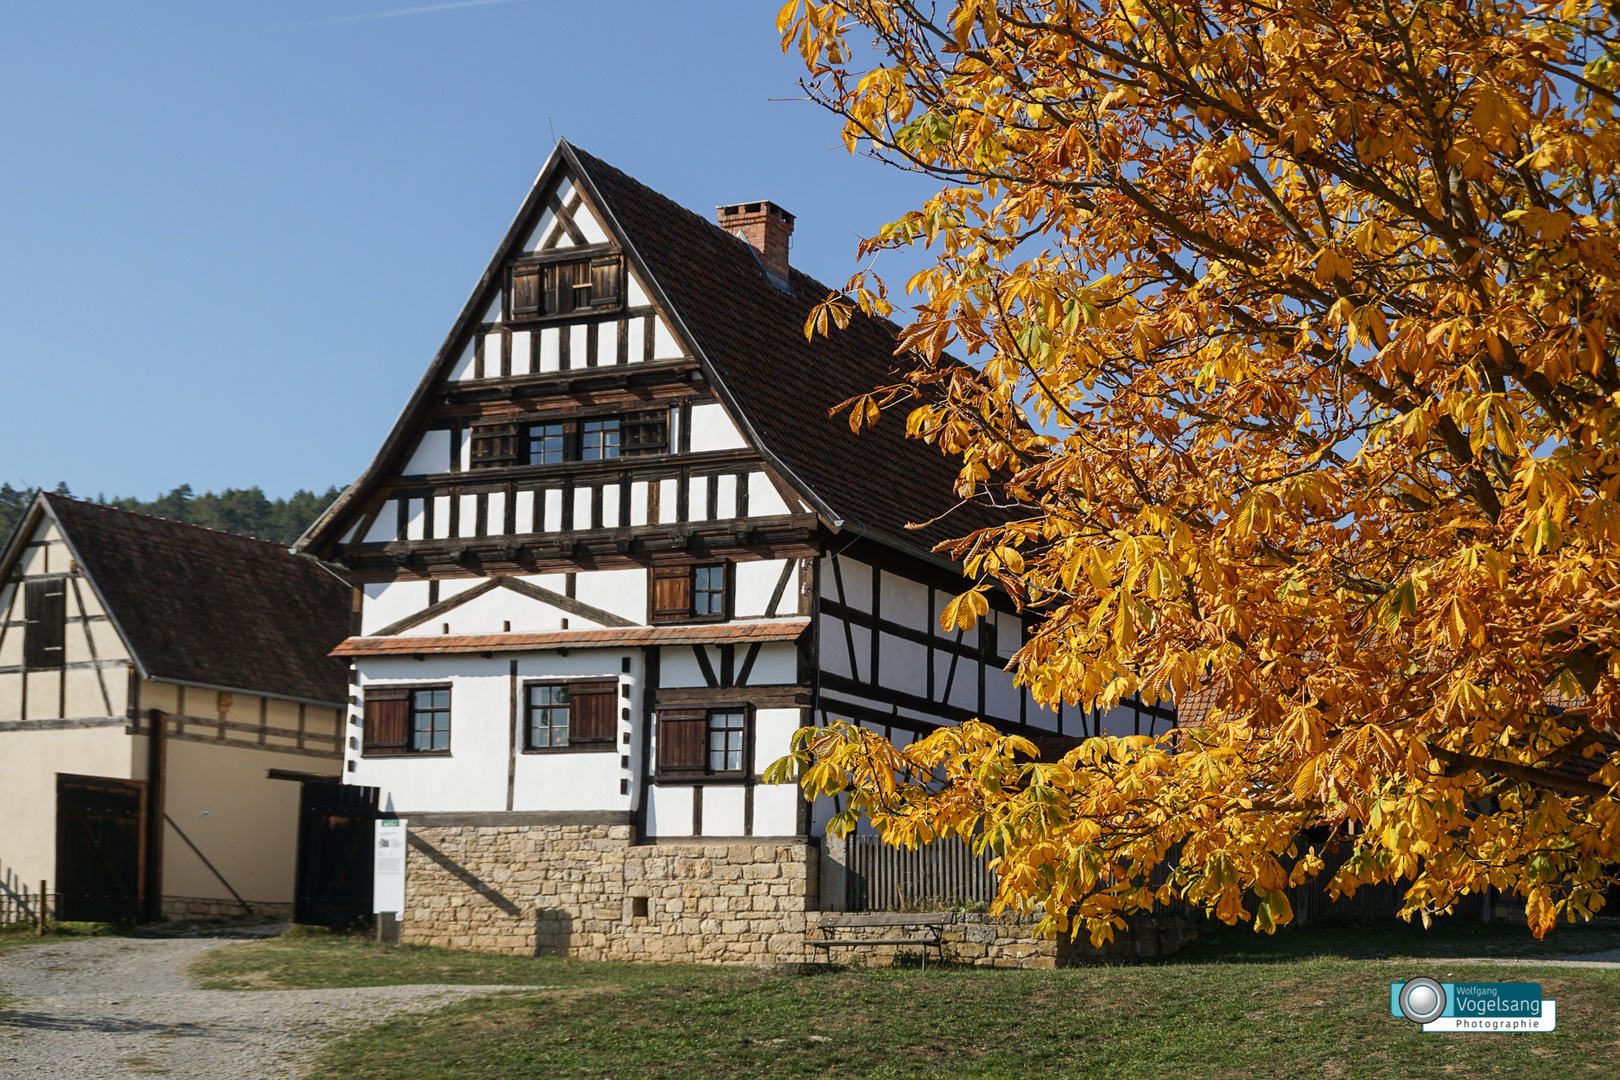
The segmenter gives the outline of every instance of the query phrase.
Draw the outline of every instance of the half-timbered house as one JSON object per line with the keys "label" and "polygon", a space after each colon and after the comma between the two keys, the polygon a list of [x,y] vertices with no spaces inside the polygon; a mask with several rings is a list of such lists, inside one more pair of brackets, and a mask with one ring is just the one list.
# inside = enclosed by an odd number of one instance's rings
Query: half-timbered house
{"label": "half-timbered house", "polygon": [[342,769],[347,665],[326,655],[348,628],[349,591],[327,571],[277,545],[48,494],[38,495],[0,558],[0,872],[0,886],[16,896],[7,910],[28,913],[16,900],[46,881],[60,919],[114,920],[184,916],[292,915],[296,879],[300,785],[285,780],[336,778]]}
{"label": "half-timbered house", "polygon": [[858,316],[847,330],[807,342],[804,319],[829,290],[789,265],[793,216],[769,201],[725,205],[708,221],[564,141],[557,146],[374,462],[297,545],[356,582],[354,634],[335,651],[355,664],[356,704],[349,719],[345,778],[381,790],[385,810],[408,818],[411,840],[404,940],[605,957],[746,960],[802,955],[803,912],[818,904],[815,836],[821,821],[791,787],[759,782],[799,726],[842,717],[907,741],[937,726],[982,716],[1012,731],[1083,734],[1104,723],[1116,732],[1162,730],[1170,711],[1136,706],[1099,718],[1040,710],[1004,670],[1024,631],[1019,615],[1000,600],[972,632],[941,630],[938,615],[962,584],[959,569],[929,549],[990,519],[975,506],[953,508],[953,465],[890,421],[858,437],[827,413],[834,403],[886,380],[894,363],[895,327]]}

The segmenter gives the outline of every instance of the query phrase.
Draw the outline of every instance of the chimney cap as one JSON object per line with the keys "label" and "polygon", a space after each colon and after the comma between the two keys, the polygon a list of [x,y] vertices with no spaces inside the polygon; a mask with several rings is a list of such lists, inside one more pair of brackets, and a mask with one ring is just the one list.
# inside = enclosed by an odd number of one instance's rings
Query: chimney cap
{"label": "chimney cap", "polygon": [[763,214],[776,217],[792,226],[795,216],[773,202],[766,200],[717,205],[717,210],[722,220],[726,218],[758,215]]}

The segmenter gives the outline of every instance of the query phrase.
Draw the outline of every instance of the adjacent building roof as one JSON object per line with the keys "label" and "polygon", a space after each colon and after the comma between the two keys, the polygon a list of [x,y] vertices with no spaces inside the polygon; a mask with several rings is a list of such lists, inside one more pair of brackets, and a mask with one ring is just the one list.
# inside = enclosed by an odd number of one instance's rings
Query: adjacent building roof
{"label": "adjacent building roof", "polygon": [[885,543],[924,553],[940,542],[1001,520],[984,506],[959,504],[952,490],[958,468],[935,447],[905,437],[903,415],[892,415],[857,436],[842,417],[830,418],[827,411],[845,399],[897,380],[897,326],[856,313],[848,328],[808,341],[802,331],[812,308],[835,291],[797,270],[791,271],[791,292],[779,288],[767,277],[751,245],[588,153],[560,141],[435,359],[371,466],[296,545],[301,550],[325,552],[340,524],[411,450],[416,429],[466,338],[501,287],[501,271],[562,170],[572,176],[602,215],[704,369],[705,375],[762,454],[835,529],[853,528]]}
{"label": "adjacent building roof", "polygon": [[[102,602],[144,677],[335,705],[347,698],[348,665],[326,654],[348,634],[350,590],[314,561],[294,556],[284,546],[42,492],[25,526],[32,531],[41,513],[55,518],[77,563]],[[14,553],[30,534],[20,529],[13,542]]]}

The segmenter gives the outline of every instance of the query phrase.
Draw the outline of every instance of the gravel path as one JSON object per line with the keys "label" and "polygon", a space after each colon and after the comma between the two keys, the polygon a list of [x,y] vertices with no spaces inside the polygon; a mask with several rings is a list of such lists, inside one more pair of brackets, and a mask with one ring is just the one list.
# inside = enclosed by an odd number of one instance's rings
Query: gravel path
{"label": "gravel path", "polygon": [[404,1011],[432,1009],[464,998],[515,987],[425,986],[279,991],[211,991],[194,989],[185,969],[201,953],[230,944],[219,940],[97,938],[23,949],[0,958],[0,995],[15,998],[0,1013],[0,1076],[8,1080],[126,1080],[161,1076],[177,1080],[294,1080],[327,1041]]}

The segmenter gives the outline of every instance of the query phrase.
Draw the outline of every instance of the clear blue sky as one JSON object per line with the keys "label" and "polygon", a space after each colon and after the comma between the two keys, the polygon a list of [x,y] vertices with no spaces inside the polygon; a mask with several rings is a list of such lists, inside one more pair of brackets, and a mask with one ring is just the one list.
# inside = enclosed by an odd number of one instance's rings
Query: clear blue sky
{"label": "clear blue sky", "polygon": [[[264,3],[82,3],[8,4],[0,20],[7,57],[0,83],[0,480],[149,499],[183,482],[199,490],[261,485],[270,496],[349,483],[368,462],[459,311],[553,144],[552,130],[705,215],[717,204],[768,197],[797,215],[793,263],[834,285],[853,271],[856,239],[917,201],[926,184],[843,150],[835,118],[797,97],[798,59],[781,55],[773,24],[778,3],[570,3],[518,0],[449,5],[413,0]],[[921,262],[889,263],[895,287]]]}

